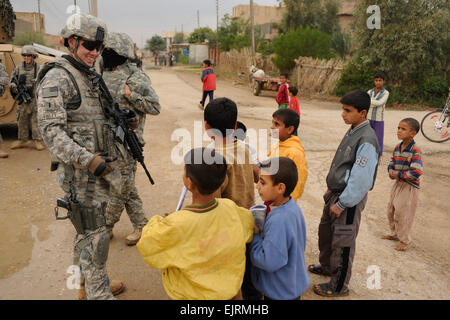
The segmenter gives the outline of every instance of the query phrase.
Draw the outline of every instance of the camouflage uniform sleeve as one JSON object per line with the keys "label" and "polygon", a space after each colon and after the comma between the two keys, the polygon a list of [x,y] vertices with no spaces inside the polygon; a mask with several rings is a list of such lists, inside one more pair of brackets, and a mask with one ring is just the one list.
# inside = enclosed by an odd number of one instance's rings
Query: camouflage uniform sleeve
{"label": "camouflage uniform sleeve", "polygon": [[126,84],[130,87],[131,93],[130,100],[136,110],[146,114],[158,115],[160,113],[161,107],[159,102],[159,98],[155,91],[152,87],[150,78],[141,70],[135,67],[135,71],[128,80]]}
{"label": "camouflage uniform sleeve", "polygon": [[5,86],[9,84],[9,78],[7,73],[3,65],[0,62],[0,85]]}
{"label": "camouflage uniform sleeve", "polygon": [[38,88],[38,97],[37,101],[38,111],[38,126],[44,140],[52,155],[54,155],[65,164],[86,167],[92,159],[94,155],[83,147],[78,144],[68,135],[67,116],[65,105],[69,100],[77,94],[76,89],[68,75],[64,70],[57,68],[52,68],[46,75],[41,82]]}
{"label": "camouflage uniform sleeve", "polygon": [[14,70],[12,74],[11,73],[11,77],[9,85],[12,86],[17,86],[17,85],[14,81],[13,83],[13,78],[18,76],[19,70],[18,65]]}

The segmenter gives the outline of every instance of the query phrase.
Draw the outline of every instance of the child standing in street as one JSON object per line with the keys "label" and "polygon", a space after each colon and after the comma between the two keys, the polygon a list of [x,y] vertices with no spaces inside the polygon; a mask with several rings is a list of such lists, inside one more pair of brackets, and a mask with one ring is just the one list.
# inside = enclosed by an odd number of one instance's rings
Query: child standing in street
{"label": "child standing in street", "polygon": [[[207,104],[204,113],[205,128],[210,136],[214,141],[210,147],[213,148],[224,156],[228,164],[227,174],[224,182],[214,194],[215,198],[227,198],[232,200],[239,206],[248,209],[254,205],[254,195],[255,197],[254,183],[257,182],[259,171],[255,169],[254,157],[249,149],[244,142],[236,138],[236,133],[242,132],[236,132],[238,111],[237,106],[233,101],[227,98],[218,98]],[[245,300],[254,300],[259,299],[259,293],[253,286],[251,282],[251,263],[249,253],[248,245],[247,244],[245,273],[242,288],[242,295]]]}
{"label": "child standing in street", "polygon": [[267,157],[286,157],[294,161],[297,167],[298,173],[298,182],[291,194],[292,197],[295,201],[302,196],[308,175],[308,169],[305,157],[304,148],[297,135],[293,135],[296,133],[299,126],[299,116],[294,110],[288,109],[279,109],[273,113],[272,118],[273,116],[271,129],[273,138],[278,137],[279,141],[272,145]]}
{"label": "child standing in street", "polygon": [[255,234],[251,243],[252,279],[254,285],[264,296],[264,300],[298,300],[303,293],[308,287],[310,282],[305,263],[306,231],[305,221],[301,209],[290,195],[297,184],[297,169],[295,164],[291,159],[284,157],[268,159],[261,164],[261,173],[257,188],[262,200],[271,203],[270,210],[265,221],[262,235],[255,225]]}
{"label": "child standing in street", "polygon": [[371,99],[371,103],[370,108],[367,115],[370,125],[374,130],[377,136],[378,141],[380,146],[380,157],[383,152],[384,128],[384,116],[385,106],[389,96],[389,92],[384,88],[385,81],[385,77],[384,73],[377,73],[374,77],[374,81],[375,87],[367,92]]}
{"label": "child standing in street", "polygon": [[231,299],[237,295],[242,283],[245,269],[246,251],[246,244],[252,240],[254,227],[254,220],[250,211],[237,205],[229,199],[218,199],[214,198],[214,192],[225,180],[227,172],[227,163],[221,155],[216,153],[212,149],[196,148],[187,153],[184,159],[185,165],[183,180],[184,185],[192,194],[192,204],[185,207],[164,217],[157,215],[153,216],[143,229],[141,238],[137,244],[137,248],[144,259],[150,266],[161,270],[164,287],[167,293],[172,299],[183,300],[226,300]]}
{"label": "child standing in street", "polygon": [[202,88],[203,94],[202,99],[199,104],[199,108],[203,110],[204,110],[204,106],[206,99],[207,96],[209,96],[209,102],[211,102],[214,98],[214,92],[216,89],[216,75],[213,70],[211,66],[211,61],[207,59],[203,61],[203,68],[202,72],[201,81],[203,82],[203,86]]}
{"label": "child standing in street", "polygon": [[280,76],[280,84],[278,90],[277,96],[276,97],[276,101],[278,105],[278,109],[285,109],[289,107],[289,100],[290,100],[288,91],[289,85],[287,81],[288,81],[288,74],[286,73],[281,73]]}
{"label": "child standing in street", "polygon": [[380,150],[377,137],[366,118],[370,105],[370,96],[362,90],[355,90],[344,95],[340,101],[343,106],[342,118],[350,127],[339,146],[333,159],[326,180],[328,190],[324,195],[325,204],[318,232],[319,239],[318,243],[320,252],[319,258],[320,264],[314,264],[307,267],[310,272],[331,277],[329,282],[315,285],[313,289],[316,294],[327,297],[345,296],[349,294],[349,284],[355,251],[356,239],[358,233],[362,212],[367,201],[367,194],[373,187],[375,182]]}
{"label": "child standing in street", "polygon": [[398,124],[397,136],[402,142],[395,147],[391,160],[388,166],[389,178],[396,180],[393,186],[388,207],[388,220],[391,234],[383,236],[382,239],[400,241],[400,243],[395,249],[399,251],[403,251],[407,249],[411,243],[411,239],[410,235],[417,206],[420,184],[420,178],[423,173],[423,164],[421,151],[414,141],[414,137],[420,129],[420,124],[416,119],[410,118],[405,118]]}
{"label": "child standing in street", "polygon": [[298,89],[295,87],[293,86],[288,88],[289,92],[290,101],[289,104],[289,109],[291,109],[295,111],[299,116],[299,117],[301,116],[300,112],[300,108],[298,98],[297,99]]}

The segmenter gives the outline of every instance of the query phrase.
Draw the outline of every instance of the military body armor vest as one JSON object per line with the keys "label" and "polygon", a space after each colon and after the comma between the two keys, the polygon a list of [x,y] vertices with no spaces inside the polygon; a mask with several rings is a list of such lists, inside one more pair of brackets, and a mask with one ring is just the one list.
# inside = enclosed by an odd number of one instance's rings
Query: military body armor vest
{"label": "military body armor vest", "polygon": [[19,64],[18,67],[18,76],[22,75],[22,74],[26,76],[26,86],[31,95],[33,93],[35,81],[33,80],[36,79],[39,68],[39,64],[35,62],[32,66],[28,67],[24,61],[23,63]]}

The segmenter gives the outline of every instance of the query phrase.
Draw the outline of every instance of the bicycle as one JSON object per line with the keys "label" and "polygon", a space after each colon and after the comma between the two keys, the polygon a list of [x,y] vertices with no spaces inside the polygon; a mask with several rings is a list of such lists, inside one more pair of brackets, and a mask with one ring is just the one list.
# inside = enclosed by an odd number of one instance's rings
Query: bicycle
{"label": "bicycle", "polygon": [[449,89],[449,94],[445,105],[443,109],[439,109],[428,113],[424,117],[421,122],[421,130],[424,137],[433,142],[440,143],[446,141],[450,139],[450,124],[449,120],[450,116],[449,114],[450,110],[450,87]]}

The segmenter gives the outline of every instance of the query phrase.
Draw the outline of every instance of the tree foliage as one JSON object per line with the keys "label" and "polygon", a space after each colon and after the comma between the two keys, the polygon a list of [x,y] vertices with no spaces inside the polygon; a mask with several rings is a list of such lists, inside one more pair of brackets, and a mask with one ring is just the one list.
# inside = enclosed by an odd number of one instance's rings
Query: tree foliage
{"label": "tree foliage", "polygon": [[331,36],[324,32],[308,27],[305,28],[301,27],[296,30],[292,31],[280,36],[273,41],[274,50],[276,55],[273,59],[274,64],[283,72],[288,72],[296,65],[294,60],[301,56],[328,59],[334,56],[331,51]]}
{"label": "tree foliage", "polygon": [[175,34],[173,39],[173,43],[176,44],[183,43],[185,39],[184,38],[184,33],[180,32],[179,32]]}
{"label": "tree foliage", "polygon": [[30,31],[26,31],[28,32],[16,32],[13,42],[14,45],[21,46],[28,45],[33,43],[37,43],[42,45],[46,45],[45,38],[44,40],[44,35],[41,33]]}
{"label": "tree foliage", "polygon": [[337,14],[340,6],[339,1],[335,0],[278,0],[279,4],[283,3],[286,7],[286,11],[280,24],[280,31],[283,33],[293,30],[295,30],[302,26],[308,26],[313,29],[318,29],[331,35],[338,24],[338,19]]}
{"label": "tree foliage", "polygon": [[225,14],[221,21],[218,31],[219,45],[220,50],[225,51],[230,51],[231,49],[235,49],[239,50],[243,47],[251,46],[250,26],[249,22],[242,19],[233,20],[229,14]]}
{"label": "tree foliage", "polygon": [[[367,73],[382,71],[386,73],[389,81],[389,87],[394,94],[390,98],[390,103],[401,102],[424,102],[434,105],[444,104],[449,84],[447,70],[449,70],[450,42],[448,28],[450,24],[450,2],[446,0],[411,0],[407,1],[371,0],[361,0],[356,10],[355,35],[357,46],[352,62],[344,71],[337,88],[336,92],[341,94],[356,87],[368,86]],[[368,5],[378,5],[381,13],[381,29],[371,29],[367,28],[367,19],[371,16],[367,12]]]}
{"label": "tree foliage", "polygon": [[203,28],[198,28],[196,29],[192,32],[187,40],[187,42],[192,43],[201,43],[208,42],[211,46],[214,42],[215,44],[215,40],[216,36],[215,33],[211,28],[207,27],[201,27]]}
{"label": "tree foliage", "polygon": [[164,51],[166,48],[166,43],[164,39],[160,36],[158,35],[154,35],[151,39],[147,40],[146,45],[146,49],[153,52]]}
{"label": "tree foliage", "polygon": [[4,32],[6,32],[7,36],[11,39],[14,37],[15,25],[14,21],[16,17],[14,13],[13,8],[9,0],[0,0],[0,25],[1,23],[2,25],[4,21],[4,25],[2,28]]}
{"label": "tree foliage", "polygon": [[[218,34],[219,42],[219,46],[220,50],[225,51],[229,51],[232,49],[240,50],[245,47],[251,47],[251,28],[249,20],[245,20],[241,18],[236,19],[232,19],[229,14],[225,14],[221,21],[221,26],[220,24]],[[255,29],[255,45],[258,51],[260,46],[263,51],[267,53],[270,46],[265,45],[264,37],[264,33],[262,27],[256,24]]]}

